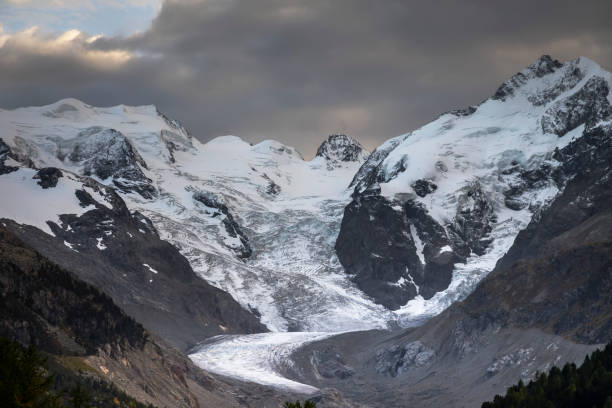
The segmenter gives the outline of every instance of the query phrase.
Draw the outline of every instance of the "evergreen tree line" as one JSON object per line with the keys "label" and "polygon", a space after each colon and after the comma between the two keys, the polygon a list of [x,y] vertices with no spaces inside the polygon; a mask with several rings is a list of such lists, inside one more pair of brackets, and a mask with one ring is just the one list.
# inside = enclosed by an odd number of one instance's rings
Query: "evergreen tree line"
{"label": "evergreen tree line", "polygon": [[516,407],[529,408],[612,408],[612,341],[602,350],[598,350],[586,357],[582,365],[578,369],[574,363],[566,363],[562,368],[554,367],[547,373],[540,373],[526,385],[521,381],[508,389],[505,396],[496,395],[493,401],[482,404],[482,408],[512,408]]}
{"label": "evergreen tree line", "polygon": [[301,404],[299,400],[294,403],[290,402],[285,402],[284,407],[282,408],[316,408],[316,406],[314,402],[310,401],[305,401],[304,405]]}

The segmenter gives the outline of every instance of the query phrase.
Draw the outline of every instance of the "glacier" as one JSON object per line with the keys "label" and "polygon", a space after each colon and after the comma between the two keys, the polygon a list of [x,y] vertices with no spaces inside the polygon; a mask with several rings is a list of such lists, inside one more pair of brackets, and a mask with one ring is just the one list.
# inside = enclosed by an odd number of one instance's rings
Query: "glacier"
{"label": "glacier", "polygon": [[[530,205],[515,210],[506,206],[504,192],[516,181],[502,171],[513,163],[530,170],[545,164],[557,166],[552,153],[583,133],[584,123],[558,135],[549,130],[561,126],[550,113],[569,109],[559,103],[581,91],[593,78],[602,78],[611,85],[612,75],[584,57],[550,69],[540,60],[505,83],[493,97],[464,112],[451,112],[414,131],[391,139],[369,154],[352,138],[332,136],[312,160],[305,160],[295,149],[270,139],[253,145],[235,136],[221,136],[203,144],[180,124],[160,113],[155,106],[94,107],[72,98],[44,106],[0,111],[0,138],[11,149],[10,165],[20,166],[17,171],[0,175],[1,216],[51,232],[46,223],[65,213],[81,214],[88,210],[77,205],[72,178],[62,178],[60,190],[43,190],[34,185],[32,168],[55,167],[86,176],[116,188],[132,212],[138,211],[150,219],[162,238],[176,246],[189,261],[194,271],[205,280],[232,295],[242,306],[259,316],[272,333],[214,338],[195,348],[191,357],[198,365],[215,373],[308,393],[314,388],[288,380],[277,374],[279,364],[290,364],[290,354],[298,345],[348,331],[415,326],[466,296],[491,269],[530,220],[560,192],[550,179],[519,197]],[[477,179],[493,204],[495,220],[487,237],[491,242],[482,254],[471,253],[464,262],[455,264],[450,285],[427,300],[419,295],[397,310],[388,310],[361,291],[341,266],[334,248],[345,208],[355,195],[375,185],[386,200],[401,202],[408,193],[442,226],[454,220],[463,187]],[[411,190],[415,180],[433,180],[438,188],[422,197]],[[409,235],[418,243],[417,254],[424,264],[422,235],[413,225]],[[410,276],[393,283],[417,286]]]}

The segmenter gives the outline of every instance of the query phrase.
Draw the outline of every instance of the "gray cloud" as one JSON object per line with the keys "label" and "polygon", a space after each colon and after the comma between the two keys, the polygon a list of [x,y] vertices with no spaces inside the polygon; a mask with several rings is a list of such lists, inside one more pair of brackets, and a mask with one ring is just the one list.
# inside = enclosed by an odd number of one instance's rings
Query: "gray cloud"
{"label": "gray cloud", "polygon": [[[252,1],[224,0],[178,1],[167,1],[147,32],[126,38],[104,38],[88,43],[84,36],[69,47],[50,53],[9,40],[0,49],[0,106],[9,107],[47,103],[70,95],[95,105],[154,103],[171,116],[181,120],[203,141],[222,134],[235,134],[254,142],[267,138],[279,139],[310,156],[328,132],[348,132],[372,148],[390,137],[407,132],[447,110],[473,104],[489,96],[504,79],[546,52],[562,60],[584,55],[611,69],[612,65],[612,4],[608,1],[441,1],[431,2],[388,0],[264,0]],[[130,52],[131,58],[123,60],[118,52]]]}

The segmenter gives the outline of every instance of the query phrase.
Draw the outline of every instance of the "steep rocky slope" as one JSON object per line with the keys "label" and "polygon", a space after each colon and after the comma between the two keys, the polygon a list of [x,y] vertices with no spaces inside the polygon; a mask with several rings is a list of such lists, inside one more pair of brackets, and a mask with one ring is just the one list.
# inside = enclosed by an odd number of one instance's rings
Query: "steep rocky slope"
{"label": "steep rocky slope", "polygon": [[537,327],[566,337],[580,343],[607,343],[612,337],[612,220],[612,123],[608,122],[586,130],[584,136],[557,153],[565,160],[560,172],[570,180],[564,191],[538,219],[518,235],[513,246],[497,265],[495,269],[461,305],[471,314],[483,314],[499,324],[521,327]]}
{"label": "steep rocky slope", "polygon": [[[220,407],[279,407],[285,401],[304,400],[304,395],[274,390],[261,386],[212,376],[195,366],[185,355],[170,347],[162,340],[149,333],[138,323],[122,311],[109,296],[60,267],[32,249],[4,227],[0,227],[0,336],[11,338],[24,345],[34,345],[51,358],[49,364],[51,372],[58,374],[63,381],[84,378],[111,383],[137,400],[158,407]],[[315,396],[318,406],[332,408],[345,408],[357,406],[333,390],[326,390]]]}
{"label": "steep rocky slope", "polygon": [[226,391],[226,387],[195,367],[188,359],[147,333],[141,325],[123,313],[108,296],[49,261],[34,251],[4,228],[0,227],[0,335],[12,338],[25,345],[34,344],[40,349],[54,356],[57,362],[66,368],[90,377],[103,379],[111,382],[140,401],[158,406],[188,407],[207,406],[239,406]]}
{"label": "steep rocky slope", "polygon": [[587,352],[612,339],[612,211],[612,122],[596,123],[586,128],[583,135],[555,153],[562,163],[554,172],[554,177],[566,184],[562,193],[521,232],[508,252],[490,273],[463,302],[458,302],[420,327],[396,333],[374,332],[346,334],[308,345],[292,356],[296,369],[287,368],[286,373],[293,378],[312,385],[337,387],[351,397],[379,407],[426,406],[476,407],[521,379],[529,380],[538,372],[567,361],[581,362]]}
{"label": "steep rocky slope", "polygon": [[[510,247],[517,234],[564,189],[566,179],[558,172],[567,159],[555,152],[582,136],[583,132],[612,117],[610,86],[612,76],[587,58],[562,63],[544,56],[505,82],[492,97],[469,109],[449,112],[423,127],[408,134],[390,140],[375,150],[353,179],[354,190],[351,203],[347,206],[336,246],[340,261],[359,287],[378,302],[406,316],[405,325],[414,317],[437,314],[455,300],[468,294],[477,282],[494,268],[495,263]],[[580,166],[574,166],[574,174],[584,171]]]}
{"label": "steep rocky slope", "polygon": [[[265,327],[259,324],[256,317],[243,309],[229,295],[207,283],[195,275],[186,259],[170,244],[160,239],[157,232],[149,220],[138,212],[130,213],[124,202],[114,189],[103,185],[90,178],[77,176],[67,171],[48,167],[37,171],[23,168],[0,177],[0,183],[5,194],[0,215],[4,226],[48,258],[109,294],[123,309],[153,332],[180,349],[186,349],[206,337],[227,332],[242,333],[265,331]],[[17,224],[14,220],[24,222],[35,226]]]}

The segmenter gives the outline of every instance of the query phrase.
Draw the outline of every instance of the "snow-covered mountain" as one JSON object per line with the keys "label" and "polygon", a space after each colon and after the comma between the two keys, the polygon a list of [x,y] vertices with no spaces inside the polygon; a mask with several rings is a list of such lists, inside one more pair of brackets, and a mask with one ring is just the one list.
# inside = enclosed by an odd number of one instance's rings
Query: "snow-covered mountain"
{"label": "snow-covered mountain", "polygon": [[582,137],[583,131],[612,118],[610,87],[612,76],[591,60],[582,57],[562,64],[545,55],[500,86],[495,95],[476,106],[444,114],[432,122],[410,133],[391,139],[374,151],[350,184],[354,189],[353,200],[346,209],[336,248],[341,262],[362,290],[387,307],[397,310],[407,321],[438,313],[454,301],[468,294],[510,247],[516,236],[563,188],[567,180],[556,171],[564,159],[556,153],[574,139]]}
{"label": "snow-covered mountain", "polygon": [[[545,209],[581,169],[559,171],[572,155],[564,149],[587,131],[612,119],[611,75],[586,57],[561,63],[545,55],[501,85],[494,95],[479,105],[447,113],[421,128],[389,140],[370,154],[355,140],[345,135],[330,135],[312,160],[304,160],[295,149],[271,140],[252,145],[235,136],[223,136],[202,144],[177,122],[169,119],[152,106],[98,108],[70,98],[51,105],[0,111],[0,190],[5,198],[0,205],[0,217],[36,227],[64,241],[67,249],[79,251],[69,236],[73,224],[63,222],[70,213],[75,221],[91,210],[75,193],[84,189],[99,206],[111,205],[97,184],[114,187],[136,221],[142,217],[142,225],[177,247],[200,277],[226,292],[254,314],[272,331],[309,331],[314,333],[287,335],[277,333],[244,338],[228,337],[203,346],[197,357],[201,365],[230,376],[275,382],[278,376],[261,374],[275,370],[274,356],[286,356],[301,343],[343,331],[413,325],[467,296],[508,250],[519,232]],[[229,358],[227,352],[250,343],[256,351],[245,360]],[[104,251],[108,243],[104,234],[95,237],[97,250]],[[155,280],[155,266],[141,262]]]}
{"label": "snow-covered mountain", "polygon": [[[36,168],[55,167],[90,177],[117,190],[132,212],[137,211],[150,219],[162,238],[174,244],[187,257],[196,273],[214,285],[228,292],[246,308],[261,316],[261,321],[273,330],[306,330],[335,331],[385,326],[392,317],[390,312],[375,304],[352,283],[339,264],[333,249],[344,207],[350,200],[348,185],[357,170],[368,156],[368,152],[353,139],[344,135],[332,135],[321,146],[316,157],[306,162],[295,149],[271,140],[252,145],[234,136],[223,136],[203,144],[191,136],[180,124],[165,117],[154,106],[97,108],[73,99],[65,99],[51,105],[0,112],[0,131],[11,156],[6,165],[19,163]],[[29,223],[49,232],[46,220],[54,221],[61,212],[74,212],[73,207],[54,207],[38,212],[43,219],[33,222],[27,216],[37,212],[32,209],[20,212],[18,204],[7,216],[21,223]],[[0,179],[0,189],[8,189],[9,177]]]}

